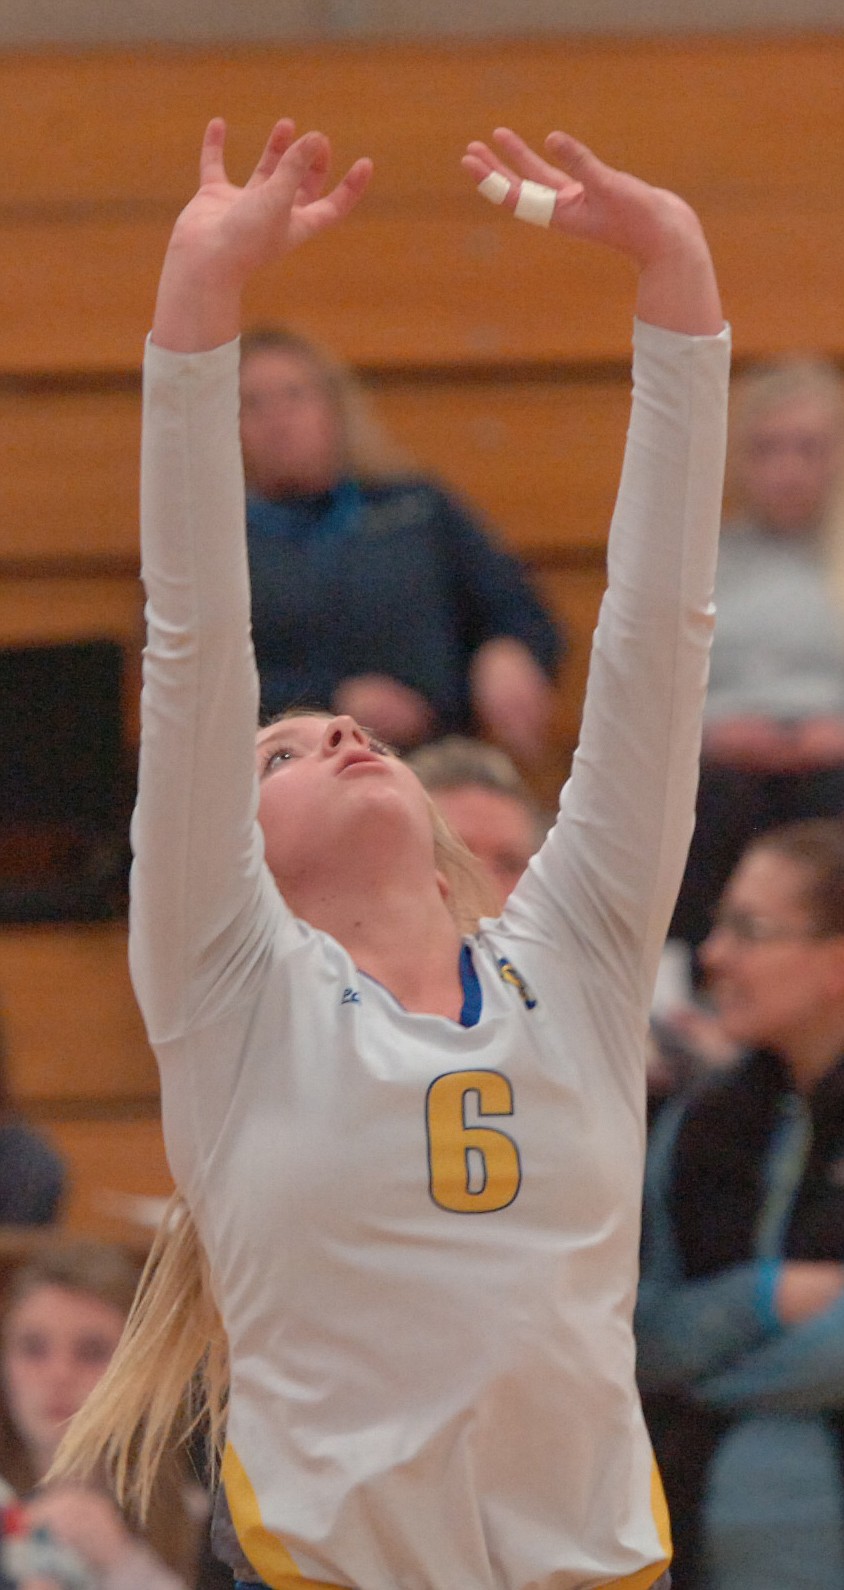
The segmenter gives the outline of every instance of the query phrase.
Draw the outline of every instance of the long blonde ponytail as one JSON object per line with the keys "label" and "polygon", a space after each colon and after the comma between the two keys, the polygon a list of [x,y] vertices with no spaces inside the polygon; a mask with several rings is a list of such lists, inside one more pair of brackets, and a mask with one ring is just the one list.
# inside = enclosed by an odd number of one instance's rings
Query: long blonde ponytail
{"label": "long blonde ponytail", "polygon": [[68,1428],[47,1479],[89,1479],[95,1471],[107,1479],[120,1505],[145,1521],[155,1477],[164,1454],[206,1419],[212,1469],[216,1467],[224,1438],[229,1371],[226,1337],[211,1289],[208,1262],[191,1215],[180,1192],[171,1197],[143,1273],[123,1334],[107,1371]]}

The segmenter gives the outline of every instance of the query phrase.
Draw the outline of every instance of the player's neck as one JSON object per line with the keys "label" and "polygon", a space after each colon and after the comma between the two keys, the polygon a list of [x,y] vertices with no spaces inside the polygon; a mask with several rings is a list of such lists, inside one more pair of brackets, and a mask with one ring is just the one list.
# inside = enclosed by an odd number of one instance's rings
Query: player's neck
{"label": "player's neck", "polygon": [[346,949],[359,969],[385,986],[406,1009],[459,1019],[463,998],[459,969],[460,932],[437,886],[420,895],[404,890],[374,890],[366,900],[352,903],[337,896],[310,901],[309,910],[298,912],[314,927],[331,934]]}

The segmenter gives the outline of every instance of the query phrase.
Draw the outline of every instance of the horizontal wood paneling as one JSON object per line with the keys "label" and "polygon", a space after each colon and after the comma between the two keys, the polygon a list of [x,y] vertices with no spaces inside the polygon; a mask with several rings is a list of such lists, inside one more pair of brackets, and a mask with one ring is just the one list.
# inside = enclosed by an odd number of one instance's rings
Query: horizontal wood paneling
{"label": "horizontal wood paneling", "polygon": [[173,1186],[166,1160],[160,1123],[155,1117],[109,1121],[57,1121],[38,1124],[64,1157],[69,1170],[69,1190],[62,1218],[68,1228],[111,1240],[127,1240],[142,1248],[148,1247],[152,1233],[149,1227],[130,1217],[131,1203],[126,1200],[167,1198]]}
{"label": "horizontal wood paneling", "polygon": [[[289,320],[354,363],[372,367],[616,361],[628,358],[634,289],[631,272],[623,260],[585,245],[576,248],[535,229],[519,228],[470,197],[468,203],[390,218],[363,210],[345,226],[342,242],[328,233],[257,279],[245,296],[245,313],[251,321]],[[137,370],[153,306],[156,279],[168,232],[168,223],[130,217],[111,221],[11,222],[0,262],[0,295],[16,310],[0,323],[0,371]],[[817,346],[844,357],[844,317],[840,315],[839,288],[844,270],[844,232],[825,205],[800,204],[785,212],[750,200],[745,206],[714,202],[702,211],[718,268],[727,313],[735,325],[737,348],[743,357],[762,357],[793,346]]]}
{"label": "horizontal wood paneling", "polygon": [[14,1097],[24,1103],[64,1100],[79,1101],[146,1097],[154,1101],[158,1096],[158,1076],[129,980],[124,924],[82,925],[0,928],[0,1000],[7,1040],[9,1083]]}
{"label": "horizontal wood paneling", "polygon": [[375,392],[377,408],[393,433],[421,464],[442,476],[495,524],[509,544],[541,562],[565,557],[573,549],[600,548],[605,544],[621,462],[630,401],[628,378],[573,382],[562,375],[557,379],[472,382],[389,382]]}
{"label": "horizontal wood paneling", "polygon": [[[376,366],[522,359],[611,358],[628,345],[632,288],[629,267],[609,254],[588,250],[565,251],[558,240],[533,229],[515,229],[469,194],[468,201],[392,216],[362,209],[344,228],[342,241],[328,233],[256,279],[244,296],[246,318],[259,321],[289,319],[354,362]],[[15,372],[137,369],[152,311],[158,273],[171,221],[131,216],[112,219],[30,220],[8,223],[6,245],[0,260],[0,296],[17,310],[0,324],[0,368]],[[562,293],[578,302],[577,315],[561,313]]]}
{"label": "horizontal wood paneling", "polygon": [[[457,371],[454,379],[426,380],[424,376],[373,383],[372,394],[378,414],[421,466],[439,475],[489,516],[510,544],[543,557],[570,547],[601,545],[606,537],[630,402],[627,376],[588,381],[493,378],[466,382]],[[140,400],[138,391],[67,392],[38,390],[0,395],[0,560],[77,562],[81,574],[90,558],[131,562],[138,558],[137,492]],[[120,610],[113,618],[122,632],[137,621],[138,590],[129,571],[114,570]]]}
{"label": "horizontal wood paneling", "polygon": [[402,44],[325,44],[310,47],[13,53],[0,57],[0,95],[15,111],[0,182],[3,203],[19,205],[144,204],[171,210],[189,195],[195,180],[198,137],[209,116],[223,113],[230,124],[231,170],[238,180],[248,171],[275,115],[293,114],[303,127],[322,126],[334,139],[338,166],[361,152],[375,158],[379,184],[373,196],[417,205],[433,196],[466,191],[457,161],[468,137],[483,136],[504,122],[537,139],[559,124],[657,182],[673,182],[698,203],[712,193],[769,193],[773,201],[813,194],[837,204],[840,194],[837,165],[812,158],[820,137],[836,143],[844,110],[844,37],[826,32],[820,35],[659,38],[553,37]]}
{"label": "horizontal wood paneling", "polygon": [[624,266],[589,249],[569,249],[495,215],[472,196],[458,162],[465,138],[505,119],[535,139],[562,118],[607,157],[683,192],[698,206],[711,233],[741,351],[756,355],[800,341],[844,352],[838,301],[842,267],[838,146],[844,99],[844,38],[573,41],[360,47],[299,50],[0,58],[0,79],[21,114],[0,182],[6,236],[0,269],[0,293],[13,310],[0,325],[0,370],[134,369],[151,312],[160,254],[175,211],[194,186],[199,132],[210,110],[224,110],[232,124],[232,174],[244,175],[280,102],[340,132],[339,162],[365,148],[376,156],[379,176],[359,215],[335,238],[323,238],[256,285],[249,298],[250,315],[292,316],[358,363],[386,364],[513,359],[601,359],[625,356],[632,289]]}
{"label": "horizontal wood paneling", "polygon": [[88,574],[82,573],[12,574],[5,570],[0,578],[0,645],[61,642],[72,639],[114,638],[131,648],[137,648],[141,638],[142,594],[138,575],[118,569],[114,572]]}
{"label": "horizontal wood paneling", "polygon": [[114,558],[138,559],[138,469],[140,426],[140,391],[4,390],[0,387],[0,560],[36,560]]}

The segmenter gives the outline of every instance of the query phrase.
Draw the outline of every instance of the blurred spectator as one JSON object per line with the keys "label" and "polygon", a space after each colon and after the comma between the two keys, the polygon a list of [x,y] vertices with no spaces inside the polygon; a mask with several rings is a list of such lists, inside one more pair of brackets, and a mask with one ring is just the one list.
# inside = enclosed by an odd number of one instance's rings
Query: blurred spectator
{"label": "blurred spectator", "polygon": [[60,1156],[37,1131],[20,1119],[14,1110],[9,1096],[5,1035],[0,1022],[0,1225],[46,1225],[56,1220],[65,1188],[65,1168]]}
{"label": "blurred spectator", "polygon": [[25,1512],[29,1527],[46,1529],[59,1546],[70,1548],[94,1574],[103,1590],[181,1590],[194,1582],[207,1503],[202,1490],[175,1456],[154,1500],[146,1537],[143,1541],[126,1525],[110,1498],[96,1487],[59,1486],[30,1494],[45,1478],[66,1425],[100,1379],[120,1338],[141,1272],[135,1260],[121,1248],[90,1241],[57,1241],[36,1250],[12,1278],[6,1298],[0,1342],[0,1478],[26,1501]]}
{"label": "blurred spectator", "polygon": [[705,937],[712,908],[745,845],[766,828],[797,819],[844,813],[844,516],[842,512],[842,469],[844,465],[844,381],[835,367],[822,361],[792,359],[747,373],[733,384],[727,490],[732,512],[724,524],[716,585],[716,630],[704,731],[703,755],[696,830],[671,932],[695,946]]}
{"label": "blurred spectator", "polygon": [[729,882],[701,954],[723,1035],[745,1051],[741,1061],[664,1106],[652,1133],[646,1183],[642,1278],[637,1316],[638,1362],[645,1409],[671,1511],[676,1553],[672,1574],[674,1590],[827,1590],[844,1585],[844,822],[827,819],[772,830],[749,848]]}
{"label": "blurred spectator", "polygon": [[498,896],[500,909],[545,837],[553,819],[543,811],[508,756],[498,748],[482,742],[458,736],[451,736],[413,752],[408,761],[450,826],[486,868]]}
{"label": "blurred spectator", "polygon": [[542,753],[551,709],[551,684],[561,651],[560,636],[516,559],[502,549],[465,506],[407,463],[376,428],[354,376],[306,340],[281,328],[247,332],[241,344],[241,432],[248,493],[248,547],[252,587],[253,633],[265,716],[296,704],[347,712],[400,749],[476,723],[520,759],[532,762]]}
{"label": "blurred spectator", "polygon": [[722,1069],[738,1060],[741,1051],[727,1035],[704,990],[695,990],[692,985],[690,947],[677,938],[664,945],[652,1001],[647,1053],[648,1067],[648,1122],[651,1127],[665,1100],[715,1069]]}

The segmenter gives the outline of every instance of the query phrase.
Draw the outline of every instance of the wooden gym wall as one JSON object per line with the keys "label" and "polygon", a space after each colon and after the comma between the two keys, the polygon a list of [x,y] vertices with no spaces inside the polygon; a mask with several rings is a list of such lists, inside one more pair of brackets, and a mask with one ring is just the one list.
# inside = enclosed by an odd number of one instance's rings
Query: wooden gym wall
{"label": "wooden gym wall", "polygon": [[[626,422],[632,278],[625,263],[512,223],[476,199],[457,162],[466,140],[506,121],[535,142],[554,126],[565,125],[607,158],[686,195],[705,218],[742,361],[796,347],[843,355],[844,34],[823,37],[496,41],[491,43],[74,54],[11,54],[0,58],[0,86],[7,126],[0,190],[3,233],[0,273],[0,644],[108,635],[121,639],[131,664],[126,720],[134,734],[141,623],[136,517],[139,364],[161,256],[174,213],[194,188],[198,139],[209,115],[222,112],[230,125],[228,165],[235,180],[245,176],[275,116],[283,112],[331,133],[338,168],[359,152],[374,156],[377,178],[363,207],[338,235],[322,238],[256,283],[246,306],[249,320],[287,319],[324,341],[363,371],[389,428],[428,466],[479,505],[529,563],[572,634],[573,650],[559,693],[557,747],[546,785],[563,769],[576,732],[591,630],[603,583],[603,552]],[[128,988],[123,928],[5,930],[0,936],[0,998],[6,1008],[14,1092],[54,1133],[75,1164],[74,1223],[111,1230],[103,1188],[154,1191],[167,1185],[158,1129],[155,1073]]]}

